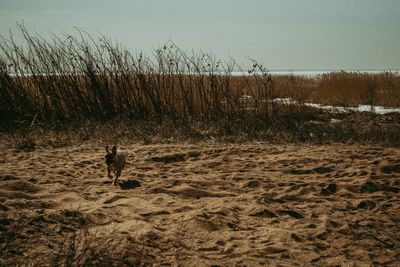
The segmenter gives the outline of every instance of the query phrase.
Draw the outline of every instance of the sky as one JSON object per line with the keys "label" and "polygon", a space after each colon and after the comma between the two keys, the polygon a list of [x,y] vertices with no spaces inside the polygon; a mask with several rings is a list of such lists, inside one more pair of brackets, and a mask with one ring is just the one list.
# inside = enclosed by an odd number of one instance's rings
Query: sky
{"label": "sky", "polygon": [[74,26],[93,34],[98,32],[120,43],[134,53],[142,51],[149,54],[169,40],[184,50],[210,52],[218,58],[225,60],[231,57],[241,64],[249,65],[249,58],[255,59],[271,70],[400,70],[400,0],[214,0],[67,0],[0,0],[0,35],[7,37],[10,31],[18,36],[17,23],[23,23],[29,30],[45,37],[53,33],[59,35],[75,33]]}

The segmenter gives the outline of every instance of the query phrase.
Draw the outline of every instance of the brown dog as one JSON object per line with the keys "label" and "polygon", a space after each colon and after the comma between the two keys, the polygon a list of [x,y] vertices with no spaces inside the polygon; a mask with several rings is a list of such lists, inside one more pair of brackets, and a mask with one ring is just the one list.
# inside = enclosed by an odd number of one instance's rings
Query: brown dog
{"label": "brown dog", "polygon": [[121,173],[126,164],[125,155],[121,152],[117,153],[117,149],[115,145],[114,147],[113,145],[111,153],[109,150],[107,145],[106,147],[106,151],[105,160],[107,167],[108,178],[113,178],[113,177],[110,173],[112,170],[115,176],[112,184],[116,186],[118,179],[121,175]]}

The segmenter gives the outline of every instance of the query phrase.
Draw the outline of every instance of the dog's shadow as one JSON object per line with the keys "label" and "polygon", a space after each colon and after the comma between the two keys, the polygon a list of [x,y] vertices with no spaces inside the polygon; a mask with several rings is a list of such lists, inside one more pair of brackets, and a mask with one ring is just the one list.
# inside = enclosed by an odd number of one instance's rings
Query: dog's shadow
{"label": "dog's shadow", "polygon": [[134,189],[141,186],[139,181],[134,179],[130,179],[128,180],[122,180],[118,182],[118,186],[119,185],[121,189],[125,190]]}

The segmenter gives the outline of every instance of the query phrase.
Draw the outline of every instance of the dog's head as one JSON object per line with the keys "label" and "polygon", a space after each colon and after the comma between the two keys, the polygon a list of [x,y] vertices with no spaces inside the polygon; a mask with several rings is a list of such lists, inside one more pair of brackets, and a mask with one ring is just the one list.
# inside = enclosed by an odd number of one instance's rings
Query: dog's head
{"label": "dog's head", "polygon": [[112,147],[112,151],[110,152],[108,148],[108,146],[106,146],[105,151],[106,149],[105,162],[108,165],[106,166],[110,166],[114,163],[117,152],[117,150],[116,146],[114,146]]}

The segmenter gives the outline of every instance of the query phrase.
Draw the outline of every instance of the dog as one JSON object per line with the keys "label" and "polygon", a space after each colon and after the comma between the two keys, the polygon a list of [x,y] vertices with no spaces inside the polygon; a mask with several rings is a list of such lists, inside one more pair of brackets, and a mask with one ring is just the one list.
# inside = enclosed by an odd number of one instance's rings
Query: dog
{"label": "dog", "polygon": [[[112,183],[113,185],[117,185],[118,179],[121,175],[122,171],[124,168],[126,164],[126,160],[124,155],[121,151],[117,153],[117,147],[113,145],[111,152],[109,150],[107,145],[105,149],[106,150],[105,161],[105,162],[107,166],[107,173],[109,178],[115,178],[114,179]],[[113,172],[114,176],[114,177],[111,175],[111,171]]]}

